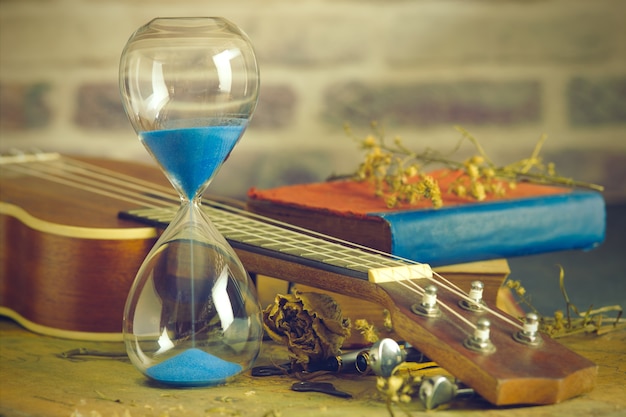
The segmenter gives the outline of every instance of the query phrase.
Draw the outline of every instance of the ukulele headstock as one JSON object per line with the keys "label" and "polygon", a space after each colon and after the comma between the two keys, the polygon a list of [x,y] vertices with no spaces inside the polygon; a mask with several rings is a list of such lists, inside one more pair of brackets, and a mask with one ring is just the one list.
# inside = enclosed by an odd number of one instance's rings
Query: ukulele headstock
{"label": "ukulele headstock", "polygon": [[597,371],[596,365],[587,359],[567,349],[552,339],[538,332],[537,316],[529,314],[523,323],[490,306],[482,298],[482,285],[478,282],[474,282],[468,292],[461,291],[441,277],[426,273],[414,279],[392,281],[376,283],[389,295],[395,331],[410,343],[494,405],[553,404],[589,391],[593,388]]}

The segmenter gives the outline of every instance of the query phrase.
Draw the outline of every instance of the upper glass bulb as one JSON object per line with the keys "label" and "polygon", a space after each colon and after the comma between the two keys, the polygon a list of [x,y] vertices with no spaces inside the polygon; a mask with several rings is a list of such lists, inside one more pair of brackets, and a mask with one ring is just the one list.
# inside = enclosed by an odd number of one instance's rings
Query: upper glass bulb
{"label": "upper glass bulb", "polygon": [[242,135],[256,107],[259,89],[259,71],[252,46],[248,38],[237,26],[222,18],[157,18],[137,30],[130,38],[122,54],[120,65],[120,90],[124,107],[133,127],[148,150],[161,166],[172,183],[183,198],[191,199],[202,193]]}

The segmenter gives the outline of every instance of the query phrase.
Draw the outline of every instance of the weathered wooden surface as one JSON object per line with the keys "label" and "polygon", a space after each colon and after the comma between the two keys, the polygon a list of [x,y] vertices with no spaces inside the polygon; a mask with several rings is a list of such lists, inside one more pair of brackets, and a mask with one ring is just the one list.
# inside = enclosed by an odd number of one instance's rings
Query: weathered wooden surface
{"label": "weathered wooden surface", "polygon": [[[299,393],[289,390],[294,378],[286,376],[255,378],[246,373],[227,385],[211,388],[173,389],[151,386],[125,359],[94,358],[69,360],[58,357],[61,352],[80,347],[104,351],[124,352],[122,343],[80,342],[37,335],[24,330],[11,321],[3,318],[0,322],[0,416],[117,416],[121,417],[204,416],[287,417],[352,416],[385,417],[390,415],[375,388],[375,377],[325,377],[338,388],[351,393],[355,398],[347,400],[316,393]],[[428,413],[443,417],[454,415],[517,417],[565,415],[569,417],[606,416],[626,416],[626,330],[599,336],[579,336],[563,339],[564,344],[599,364],[599,374],[597,386],[591,393],[556,405],[498,409],[476,400],[456,404],[451,408]],[[267,342],[257,364],[281,363],[286,357],[283,348]],[[419,401],[414,401],[405,408],[412,415],[419,415],[425,412]],[[397,416],[406,415],[399,407],[393,407]]]}

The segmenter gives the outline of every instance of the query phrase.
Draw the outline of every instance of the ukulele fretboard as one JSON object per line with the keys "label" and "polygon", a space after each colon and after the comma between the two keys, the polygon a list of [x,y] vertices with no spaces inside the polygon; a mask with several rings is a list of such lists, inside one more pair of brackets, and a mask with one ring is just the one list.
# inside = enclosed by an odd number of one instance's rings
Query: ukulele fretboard
{"label": "ukulele fretboard", "polygon": [[[389,255],[373,251],[341,241],[332,241],[333,238],[308,235],[298,230],[292,230],[285,226],[266,222],[237,213],[214,207],[210,205],[202,205],[215,227],[234,248],[256,252],[279,259],[295,262],[357,278],[367,280],[369,271],[373,269],[388,268],[407,266],[407,262]],[[164,229],[172,220],[177,210],[175,206],[163,208],[144,208],[125,211],[120,213],[120,217],[135,220]]]}

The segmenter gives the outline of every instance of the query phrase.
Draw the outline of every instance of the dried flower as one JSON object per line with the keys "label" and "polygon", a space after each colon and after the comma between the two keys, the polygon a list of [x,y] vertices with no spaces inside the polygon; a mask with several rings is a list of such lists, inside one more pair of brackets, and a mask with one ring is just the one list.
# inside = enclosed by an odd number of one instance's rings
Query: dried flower
{"label": "dried flower", "polygon": [[476,199],[476,200],[481,201],[486,199],[486,193],[484,184],[480,182],[474,182],[471,184],[470,195]]}
{"label": "dried flower", "polygon": [[536,145],[530,157],[505,166],[499,167],[494,164],[476,139],[468,132],[460,127],[456,127],[462,136],[456,149],[460,147],[462,141],[468,141],[474,146],[477,153],[463,162],[454,161],[443,155],[428,149],[421,153],[415,153],[404,146],[401,137],[394,137],[392,146],[386,143],[384,133],[375,122],[371,122],[372,132],[363,139],[354,136],[350,128],[346,126],[346,133],[358,142],[366,152],[364,160],[353,177],[359,181],[368,181],[375,185],[375,195],[384,199],[386,205],[391,209],[405,203],[411,205],[424,198],[430,200],[435,209],[443,205],[442,193],[437,182],[433,183],[422,172],[420,164],[440,163],[449,168],[461,171],[461,175],[452,183],[447,191],[463,198],[470,197],[479,201],[486,199],[489,194],[498,197],[505,196],[507,189],[515,189],[517,181],[523,180],[537,183],[584,187],[602,191],[602,186],[576,181],[556,175],[555,163],[544,164],[539,154],[547,137],[543,135]]}
{"label": "dried flower", "polygon": [[377,377],[376,386],[377,390],[384,396],[386,405],[390,416],[394,416],[392,405],[395,404],[402,405],[410,402],[419,389],[419,385],[422,379],[420,375],[414,376],[409,374],[407,375],[392,374],[389,378]]}
{"label": "dried flower", "polygon": [[368,135],[363,142],[363,147],[366,149],[374,148],[377,142],[375,137],[372,135]]}
{"label": "dried flower", "polygon": [[[561,310],[556,310],[552,317],[548,317],[542,316],[532,304],[529,296],[519,280],[508,280],[505,285],[514,292],[518,298],[518,302],[528,308],[540,317],[540,331],[547,334],[552,337],[561,337],[582,332],[592,332],[600,335],[617,329],[626,327],[626,323],[620,323],[620,319],[624,310],[619,306],[607,306],[593,310],[590,308],[582,314],[570,300],[565,289],[564,280],[564,270],[559,264],[559,284],[566,306],[565,313]],[[609,318],[605,314],[611,312],[616,312],[616,318]],[[609,320],[608,324],[602,323],[608,318]],[[572,313],[576,316],[572,318]]]}
{"label": "dried flower", "polygon": [[306,364],[312,361],[320,361],[339,354],[341,346],[350,333],[350,322],[348,318],[343,318],[340,307],[328,294],[295,292],[294,294],[282,295],[277,295],[274,303],[266,308],[263,313],[263,321],[266,332],[273,340],[287,346],[293,367],[304,369]]}
{"label": "dried flower", "polygon": [[379,339],[377,331],[374,325],[369,323],[366,319],[357,319],[354,323],[354,328],[362,334],[366,342],[371,343],[376,343]]}

